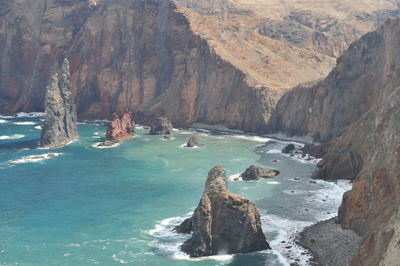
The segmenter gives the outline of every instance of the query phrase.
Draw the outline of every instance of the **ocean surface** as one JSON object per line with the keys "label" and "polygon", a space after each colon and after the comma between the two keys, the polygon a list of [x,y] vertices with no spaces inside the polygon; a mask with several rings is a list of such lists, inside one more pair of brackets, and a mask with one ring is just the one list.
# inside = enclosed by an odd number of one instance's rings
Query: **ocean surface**
{"label": "ocean surface", "polygon": [[[296,260],[301,265],[307,265],[308,256],[305,251],[293,243],[295,233],[316,222],[335,216],[343,194],[350,186],[347,182],[338,184],[310,180],[311,173],[316,169],[316,161],[283,155],[279,152],[287,143],[263,137],[212,132],[205,130],[175,130],[172,140],[168,141],[159,136],[149,136],[147,130],[141,127],[137,128],[138,136],[115,147],[103,149],[95,148],[95,144],[102,141],[106,127],[105,121],[89,122],[79,124],[80,139],[64,148],[55,150],[37,150],[42,120],[41,113],[23,114],[16,116],[0,116],[0,265],[117,265],[122,264],[145,265],[288,265]],[[223,254],[209,258],[193,259],[179,251],[179,246],[188,236],[175,234],[170,230],[193,212],[201,197],[208,171],[218,163],[228,171],[230,190],[255,202],[262,216],[262,227],[273,250],[232,256]],[[276,178],[249,182],[234,180],[251,164],[276,168],[282,173]],[[183,147],[191,135],[198,135],[205,147],[193,149]],[[55,153],[55,157],[44,159],[34,156]]]}

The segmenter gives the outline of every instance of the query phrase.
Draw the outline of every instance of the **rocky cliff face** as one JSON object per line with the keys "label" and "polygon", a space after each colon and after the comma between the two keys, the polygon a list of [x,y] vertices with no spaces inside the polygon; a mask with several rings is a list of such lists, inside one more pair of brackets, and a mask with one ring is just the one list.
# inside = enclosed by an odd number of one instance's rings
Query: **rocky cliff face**
{"label": "rocky cliff face", "polygon": [[255,204],[246,199],[232,193],[227,190],[227,179],[225,170],[219,166],[215,166],[209,173],[206,183],[205,190],[198,206],[194,212],[193,216],[175,229],[177,232],[186,233],[193,232],[192,237],[183,244],[181,249],[193,257],[207,256],[221,254],[245,253],[269,249],[269,246],[262,231],[261,226],[260,216]]}
{"label": "rocky cliff face", "polygon": [[63,146],[74,139],[78,138],[77,125],[77,114],[76,107],[73,100],[69,85],[70,72],[69,74],[69,60],[64,59],[60,72],[53,75],[52,74],[50,84],[46,87],[45,107],[46,117],[42,128],[40,146],[46,148],[58,148]]}
{"label": "rocky cliff face", "polygon": [[398,106],[400,102],[400,19],[390,19],[378,31],[368,34],[350,46],[349,50],[338,60],[338,65],[325,80],[313,85],[299,87],[285,95],[279,104],[271,122],[271,129],[299,135],[312,134],[319,140],[326,141],[333,139],[327,146],[327,153],[324,157],[318,176],[332,179],[346,177],[354,180],[353,189],[345,194],[338,216],[343,228],[353,229],[365,238],[357,255],[352,261],[351,265],[397,265],[399,257],[399,249],[398,244],[400,239],[399,226],[400,195],[399,191],[400,177],[400,110]]}
{"label": "rocky cliff face", "polygon": [[[273,3],[264,3],[258,9],[256,1],[188,1],[132,0],[0,0],[0,44],[3,49],[0,53],[0,112],[6,112],[42,110],[46,83],[51,73],[51,66],[67,53],[71,61],[71,88],[77,104],[79,116],[87,118],[109,118],[114,111],[120,112],[128,108],[134,112],[165,114],[179,127],[196,122],[215,124],[221,123],[229,127],[258,132],[263,130],[278,99],[287,89],[299,83],[324,76],[332,67],[334,59],[313,49],[290,45],[290,41],[275,40],[258,33],[258,29],[267,18],[272,19],[272,14],[287,14],[280,9],[270,13],[268,6],[278,6]],[[395,9],[389,0],[377,5],[364,5],[366,14]],[[353,11],[353,5],[347,12],[345,8],[336,20],[341,21],[344,13]],[[370,30],[370,26],[360,27],[359,32]],[[359,25],[370,25],[368,20]]]}

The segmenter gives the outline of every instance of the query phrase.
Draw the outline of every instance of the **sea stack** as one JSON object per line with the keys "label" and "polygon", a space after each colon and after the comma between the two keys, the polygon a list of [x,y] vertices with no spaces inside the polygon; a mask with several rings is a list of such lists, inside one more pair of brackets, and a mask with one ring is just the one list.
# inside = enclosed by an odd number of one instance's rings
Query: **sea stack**
{"label": "sea stack", "polygon": [[180,225],[174,228],[174,231],[178,233],[192,233],[191,238],[185,241],[181,247],[182,251],[188,254],[192,257],[198,257],[222,254],[232,254],[253,252],[262,250],[271,249],[268,244],[262,231],[259,212],[254,203],[245,198],[243,198],[228,191],[226,171],[220,166],[216,166],[209,172],[202,198],[192,217],[186,220]]}
{"label": "sea stack", "polygon": [[200,143],[199,138],[200,137],[195,136],[191,136],[188,142],[187,143],[186,147],[190,148],[194,148],[203,147],[204,145]]}
{"label": "sea stack", "polygon": [[125,110],[121,116],[116,113],[113,114],[113,119],[107,128],[106,135],[106,140],[99,146],[111,146],[124,140],[135,137],[135,124],[133,120],[131,112]]}
{"label": "sea stack", "polygon": [[151,126],[149,134],[152,135],[168,135],[172,134],[173,127],[171,122],[168,118],[164,117],[157,117],[153,122]]}
{"label": "sea stack", "polygon": [[65,58],[62,65],[61,72],[53,74],[51,77],[50,84],[46,87],[45,106],[46,117],[42,129],[40,146],[44,148],[60,148],[79,137],[77,129],[77,111],[70,89],[70,81],[69,62],[67,58]]}

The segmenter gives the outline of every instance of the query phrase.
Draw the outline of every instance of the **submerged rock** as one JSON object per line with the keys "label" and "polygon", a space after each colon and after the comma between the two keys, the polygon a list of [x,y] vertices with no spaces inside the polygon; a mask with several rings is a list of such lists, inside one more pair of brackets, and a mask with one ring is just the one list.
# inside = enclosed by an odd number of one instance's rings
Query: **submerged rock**
{"label": "submerged rock", "polygon": [[199,143],[199,137],[195,136],[191,136],[186,146],[187,147],[203,147],[204,145]]}
{"label": "submerged rock", "polygon": [[252,165],[246,169],[244,173],[240,176],[242,179],[247,181],[252,180],[258,180],[262,178],[271,178],[276,176],[279,175],[280,172],[278,170],[267,168],[259,167]]}
{"label": "submerged rock", "polygon": [[168,135],[172,134],[173,127],[171,122],[168,118],[164,117],[159,117],[153,121],[152,125],[151,125],[149,134],[152,135]]}
{"label": "submerged rock", "polygon": [[259,213],[254,203],[228,191],[227,179],[225,170],[220,166],[216,166],[209,172],[202,198],[192,217],[184,221],[181,225],[177,226],[174,230],[180,233],[188,233],[193,232],[191,238],[185,241],[181,247],[181,249],[192,257],[210,256],[220,254],[226,254],[245,253],[263,250],[270,248],[262,231],[260,217]]}
{"label": "submerged rock", "polygon": [[76,108],[70,89],[69,79],[70,81],[69,62],[65,57],[62,67],[61,72],[53,75],[52,74],[50,84],[46,87],[45,108],[46,116],[44,124],[42,128],[40,146],[46,148],[59,148],[78,138],[77,125],[77,113]]}

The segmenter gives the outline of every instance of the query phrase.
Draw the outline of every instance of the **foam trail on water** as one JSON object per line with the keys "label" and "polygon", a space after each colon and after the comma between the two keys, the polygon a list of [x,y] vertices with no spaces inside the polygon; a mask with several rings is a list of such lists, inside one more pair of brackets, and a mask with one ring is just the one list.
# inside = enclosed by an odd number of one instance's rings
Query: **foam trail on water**
{"label": "foam trail on water", "polygon": [[266,137],[257,136],[245,135],[229,135],[230,137],[243,140],[247,140],[257,142],[263,143],[267,143],[267,142],[271,141],[271,139]]}
{"label": "foam trail on water", "polygon": [[33,163],[61,156],[64,154],[62,153],[47,153],[49,154],[32,155],[23,157],[19,159],[14,160],[10,160],[9,163],[14,164],[15,164]]}
{"label": "foam trail on water", "polygon": [[25,137],[25,135],[19,134],[13,134],[15,135],[6,136],[8,135],[2,136],[0,136],[0,140],[4,140],[15,139],[20,139]]}
{"label": "foam trail on water", "polygon": [[12,124],[17,125],[36,125],[36,123],[31,121],[26,121],[24,122],[15,122]]}
{"label": "foam trail on water", "polygon": [[3,119],[0,119],[0,124],[5,123],[9,122],[8,121]]}
{"label": "foam trail on water", "polygon": [[104,149],[117,147],[121,144],[120,143],[116,143],[112,145],[108,146],[98,146],[103,142],[97,142],[92,145],[93,148]]}
{"label": "foam trail on water", "polygon": [[29,113],[22,112],[18,113],[17,113],[15,117],[20,118],[35,118],[44,117],[46,114],[43,112],[33,112]]}

